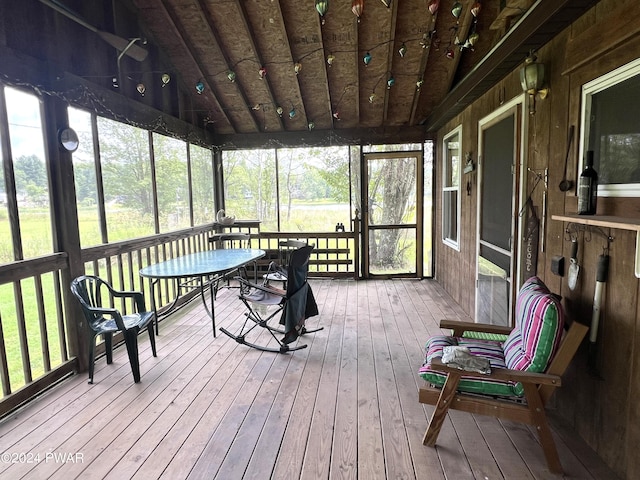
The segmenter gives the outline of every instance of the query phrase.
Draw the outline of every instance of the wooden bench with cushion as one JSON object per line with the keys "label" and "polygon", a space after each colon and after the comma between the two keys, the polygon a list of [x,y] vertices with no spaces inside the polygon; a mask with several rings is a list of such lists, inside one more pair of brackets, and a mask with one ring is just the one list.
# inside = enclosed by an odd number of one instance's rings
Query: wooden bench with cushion
{"label": "wooden bench with cushion", "polygon": [[[551,293],[539,278],[531,277],[521,288],[517,298],[515,326],[511,328],[466,322],[442,321],[440,327],[454,330],[451,336],[433,336],[427,340],[425,361],[418,373],[429,384],[420,389],[419,398],[420,403],[436,405],[423,441],[425,445],[434,446],[449,408],[477,414],[488,415],[535,426],[550,470],[557,473],[563,472],[545,412],[545,405],[556,388],[561,385],[561,378],[587,332],[588,327],[574,321],[564,335],[565,320],[559,297]],[[481,374],[447,366],[441,362],[444,346],[458,346],[467,347],[470,353],[488,359],[491,366],[491,374]],[[508,334],[505,341],[488,340],[464,337],[463,332],[484,332],[494,334]]]}

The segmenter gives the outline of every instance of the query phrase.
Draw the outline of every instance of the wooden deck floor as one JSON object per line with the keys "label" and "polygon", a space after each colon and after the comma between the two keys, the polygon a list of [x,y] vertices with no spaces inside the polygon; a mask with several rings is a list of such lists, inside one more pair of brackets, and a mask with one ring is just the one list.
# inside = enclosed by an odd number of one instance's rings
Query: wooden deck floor
{"label": "wooden deck floor", "polygon": [[[427,335],[439,332],[437,321],[441,318],[462,318],[459,308],[434,281],[365,281],[311,280],[321,313],[308,323],[325,327],[322,331],[304,336],[308,348],[284,355],[262,352],[240,345],[221,333],[214,340],[211,324],[201,305],[196,303],[161,324],[157,358],[152,358],[147,335],[140,336],[142,382],[134,385],[124,349],[116,349],[112,366],[98,359],[94,385],[88,385],[86,374],[71,378],[0,424],[0,479],[172,479],[430,479],[525,479],[560,478],[549,473],[535,436],[527,427],[454,411],[447,418],[436,448],[424,447],[421,442],[432,408],[417,402],[417,390],[421,380],[416,373],[423,356],[422,346]],[[564,428],[555,427],[556,441],[567,477],[583,479],[615,478],[591,451]],[[222,290],[216,303],[217,324],[233,330],[241,318],[242,307],[233,290]]]}

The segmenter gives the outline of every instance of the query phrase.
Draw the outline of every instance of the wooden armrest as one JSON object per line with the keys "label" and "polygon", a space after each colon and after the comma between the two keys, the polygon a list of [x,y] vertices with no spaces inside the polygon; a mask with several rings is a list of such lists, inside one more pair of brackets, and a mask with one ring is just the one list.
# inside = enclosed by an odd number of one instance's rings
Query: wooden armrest
{"label": "wooden armrest", "polygon": [[492,368],[491,374],[486,374],[458,369],[448,366],[442,362],[440,356],[433,359],[430,363],[431,369],[447,373],[455,373],[470,377],[474,377],[480,379],[492,379],[525,383],[529,383],[539,385],[546,385],[561,386],[561,377],[556,375],[552,375],[544,373],[537,373],[515,370],[499,368]]}
{"label": "wooden armrest", "polygon": [[440,321],[440,328],[452,329],[454,332],[453,336],[461,336],[465,331],[507,335],[514,329],[511,327],[495,325],[460,321],[444,319]]}

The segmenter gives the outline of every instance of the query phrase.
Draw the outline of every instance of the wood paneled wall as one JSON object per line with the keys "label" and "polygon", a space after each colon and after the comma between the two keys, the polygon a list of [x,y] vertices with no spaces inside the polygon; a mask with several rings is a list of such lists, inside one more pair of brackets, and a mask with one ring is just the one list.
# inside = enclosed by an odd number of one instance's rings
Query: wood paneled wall
{"label": "wood paneled wall", "polygon": [[[563,296],[566,311],[570,319],[590,324],[598,258],[607,244],[606,236],[614,237],[610,247],[610,268],[596,346],[595,367],[589,367],[587,340],[574,361],[555,398],[555,407],[621,478],[640,478],[640,457],[635,452],[640,442],[640,329],[638,323],[640,284],[634,273],[635,233],[615,228],[595,232],[583,231],[578,233],[580,273],[576,289],[569,290],[567,279],[550,273],[551,258],[556,255],[564,255],[566,268],[570,257],[570,242],[566,233],[567,223],[551,219],[552,215],[573,214],[577,209],[575,190],[560,192],[559,184],[563,177],[569,127],[576,125],[567,167],[568,178],[576,181],[578,174],[581,88],[584,83],[640,57],[640,14],[635,1],[603,0],[576,22],[537,52],[538,61],[545,63],[550,91],[547,99],[536,101],[536,114],[529,117],[527,128],[527,166],[536,173],[548,168],[547,209],[544,225],[544,251],[539,251],[537,273],[553,291]],[[441,243],[441,197],[437,198],[436,237],[436,278],[460,304],[470,317],[474,317],[475,303],[477,175],[462,175],[461,247],[459,252]],[[502,101],[521,95],[518,72],[514,71],[437,133],[439,139],[461,123],[463,127],[462,152],[470,151],[477,160],[478,121],[499,107]],[[639,218],[640,199],[601,199],[598,206],[598,214],[617,215]],[[533,192],[533,201],[541,217],[543,189],[541,184]],[[524,198],[532,190],[536,177],[529,171]],[[437,143],[437,159],[442,159],[442,145]],[[471,194],[467,196],[466,184],[469,179],[472,185]],[[437,192],[441,191],[442,179],[437,177]]]}

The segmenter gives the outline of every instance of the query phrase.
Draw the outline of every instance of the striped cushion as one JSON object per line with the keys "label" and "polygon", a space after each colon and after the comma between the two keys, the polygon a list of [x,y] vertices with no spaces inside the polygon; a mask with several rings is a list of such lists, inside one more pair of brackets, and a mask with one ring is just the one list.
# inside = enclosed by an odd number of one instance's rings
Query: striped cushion
{"label": "striped cushion", "polygon": [[[507,368],[524,371],[541,372],[545,371],[559,344],[563,329],[564,317],[559,298],[552,294],[538,277],[532,277],[526,281],[520,290],[516,303],[516,316],[515,327],[504,342],[451,336],[434,336],[428,340],[425,348],[427,352],[425,361],[419,372],[420,376],[428,382],[440,387],[444,385],[446,374],[431,369],[430,363],[433,358],[442,357],[442,349],[446,346],[467,346],[471,353],[488,358],[492,368]],[[458,387],[459,391],[505,396],[523,396],[524,390],[521,383],[496,381],[484,378],[467,377],[463,376]]]}
{"label": "striped cushion", "polygon": [[[492,368],[506,368],[501,341],[495,341],[446,336],[432,336],[427,342],[426,347],[427,353],[425,362],[419,371],[420,376],[429,383],[439,387],[444,385],[447,374],[431,369],[430,363],[433,358],[442,357],[444,346],[463,346],[468,348],[471,354],[478,355],[489,359]],[[462,376],[458,388],[458,390],[475,393],[486,393],[494,395],[509,396],[517,395],[513,388],[517,385],[512,382],[497,381],[489,379],[480,379],[472,377]]]}
{"label": "striped cushion", "polygon": [[539,278],[533,277],[526,281],[519,293],[516,304],[516,325],[504,344],[505,360],[509,369],[534,372],[545,372],[559,344],[562,335],[564,323],[563,309],[557,296],[553,295]]}

